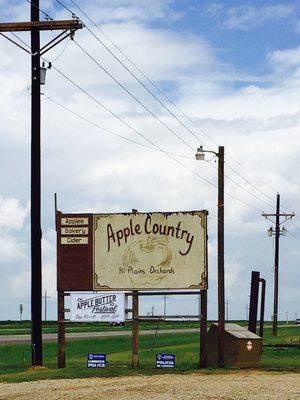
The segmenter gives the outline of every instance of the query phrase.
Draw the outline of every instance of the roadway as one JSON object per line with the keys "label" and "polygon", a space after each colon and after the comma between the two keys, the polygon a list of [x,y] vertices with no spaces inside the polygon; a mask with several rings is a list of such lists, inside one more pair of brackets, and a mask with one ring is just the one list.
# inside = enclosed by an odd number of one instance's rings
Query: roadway
{"label": "roadway", "polygon": [[[131,336],[133,332],[129,331],[104,331],[100,332],[90,332],[70,333],[66,333],[66,339],[69,340],[96,338],[101,338],[127,336]],[[24,344],[31,343],[31,337],[29,333],[24,335],[0,335],[0,345],[11,344]],[[178,328],[176,329],[171,329],[157,330],[157,335],[165,334],[188,333],[196,333],[200,330],[196,328]],[[43,334],[43,342],[53,342],[57,341],[57,333],[50,333],[48,334]],[[141,335],[154,335],[156,332],[156,330],[143,330],[138,333]]]}

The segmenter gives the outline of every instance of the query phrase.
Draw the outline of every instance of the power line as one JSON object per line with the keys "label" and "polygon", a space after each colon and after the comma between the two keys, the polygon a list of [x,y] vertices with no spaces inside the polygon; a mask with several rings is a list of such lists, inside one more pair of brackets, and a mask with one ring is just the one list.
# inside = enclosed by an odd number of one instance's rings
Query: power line
{"label": "power line", "polygon": [[32,3],[32,1],[28,0],[24,0],[28,3],[32,5],[37,9],[43,14],[45,15],[46,19],[52,20],[53,22],[53,18],[50,17],[50,15],[38,7],[36,4]]}
{"label": "power line", "polygon": [[[165,126],[170,130],[170,128],[165,124],[156,116],[133,95],[118,81],[103,67],[87,52],[76,42],[76,43],[86,55],[88,55],[93,61],[97,63],[101,69],[105,72],[129,94],[140,104]],[[263,200],[256,196],[240,185],[232,179],[228,177],[227,178],[236,185],[241,188],[248,193],[253,196],[257,199],[261,201],[263,201]],[[173,153],[164,152],[169,155],[180,156],[182,155],[177,155]],[[176,135],[181,141],[182,139],[172,130],[170,131]],[[15,36],[29,47],[27,44],[15,35]],[[185,145],[186,143],[192,150],[194,149],[190,146],[184,141]],[[251,206],[244,202],[243,204],[247,205],[251,207]],[[101,102],[101,106],[103,107],[104,106]],[[59,72],[57,68],[55,68],[58,72]],[[100,129],[104,129],[101,126]],[[205,178],[201,177],[201,178],[205,180]],[[80,117],[84,119],[85,118],[80,116]],[[125,121],[122,120],[123,124]],[[194,173],[193,169],[191,171]],[[237,199],[235,199],[239,201],[241,200]],[[206,180],[206,182],[210,182],[208,181]],[[58,3],[62,4],[61,2]],[[64,47],[63,52],[65,49]],[[91,124],[91,121],[87,121],[90,122]],[[122,137],[121,135],[118,136]],[[151,148],[150,146],[147,147]],[[68,11],[70,11],[69,8]],[[186,165],[185,168],[187,168]]]}
{"label": "power line", "polygon": [[[242,179],[250,186],[258,192],[265,196],[268,199],[272,201],[272,205],[271,205],[273,208],[274,200],[274,199],[266,194],[260,190],[256,188],[256,186],[252,184],[249,180],[244,177],[237,171],[233,168],[227,163],[225,163],[228,168],[234,173],[240,177]],[[267,201],[261,200],[265,203],[269,205],[271,204],[266,202]]]}
{"label": "power line", "polygon": [[103,47],[121,64],[128,72],[155,100],[173,117],[195,138],[206,146],[208,145],[202,140],[186,125],[158,98],[137,76],[112,52],[99,38],[99,37],[95,35],[93,31],[87,26],[85,27]]}
{"label": "power line", "polygon": [[194,147],[192,146],[182,138],[171,128],[165,123],[154,113],[146,106],[133,94],[119,81],[106,69],[100,64],[98,60],[97,60],[82,47],[78,42],[74,40],[74,42],[92,61],[116,83],[132,98],[139,104],[151,115],[161,124],[167,129],[181,141],[189,148],[193,151],[194,151]]}
{"label": "power line", "polygon": [[[204,135],[211,140],[214,144],[218,145],[215,140],[214,140],[201,128],[184,112],[144,73],[122,50],[119,46],[117,46],[103,30],[82,10],[75,1],[71,0],[71,1],[79,10],[105,37],[125,58],[160,94],[164,96],[168,101]],[[144,89],[154,97],[176,120],[182,125],[196,138],[206,146],[208,146],[192,131],[154,94],[125,64],[115,55],[91,29],[86,25],[86,28],[95,38],[116,60],[142,85]],[[247,170],[241,163],[236,160],[228,154],[229,157],[233,159],[239,166]],[[271,199],[268,195],[266,195],[261,191],[256,188],[254,189],[260,192],[265,196]],[[253,187],[255,185],[249,184]],[[232,168],[233,172],[235,170]],[[243,179],[247,181],[244,177]],[[67,8],[69,11],[71,10]],[[62,4],[61,2],[58,3]]]}
{"label": "power line", "polygon": [[[119,81],[106,69],[90,54],[75,40],[74,39],[75,44],[94,62],[95,62],[98,67],[104,72],[115,82],[124,90],[149,113],[156,119],[165,127],[192,150],[193,152],[194,150],[195,149],[191,146],[183,139],[172,129],[166,124],[146,106],[134,95]],[[242,186],[231,178],[227,176],[227,179],[234,183],[237,186],[252,196],[266,204],[270,206],[270,204],[270,203],[262,199]],[[272,204],[271,204],[272,207],[274,205]]]}
{"label": "power line", "polygon": [[[214,183],[211,182],[207,179],[198,174],[193,170],[178,160],[176,158],[159,147],[156,143],[149,139],[143,134],[128,123],[107,107],[97,99],[80,86],[56,67],[52,64],[52,68],[56,71],[67,80],[74,86],[76,87],[91,99],[113,116],[137,134],[144,139],[153,146],[155,147],[161,152],[166,155],[177,163],[179,164],[207,183],[212,186],[217,187]],[[45,59],[45,61],[49,61]]]}
{"label": "power line", "polygon": [[[153,116],[169,130],[189,147],[193,150],[193,148],[178,135],[162,121],[150,110],[141,102],[123,85],[115,78],[93,57],[76,42],[76,43],[81,49],[87,55],[105,72],[119,85],[132,97],[141,105]],[[185,165],[181,163],[175,159],[175,161],[180,163],[183,166],[188,169],[194,174],[195,174],[203,180],[204,180],[208,183],[213,185],[212,183],[193,171]],[[168,153],[161,149],[154,143],[150,141],[157,149],[157,150],[162,151],[169,156],[176,155],[173,153]],[[56,0],[57,2],[70,12],[71,12],[73,17],[76,17],[75,13],[74,13],[60,1]],[[181,123],[181,121],[154,95],[155,98]],[[137,134],[139,132],[137,131],[123,120],[113,113],[114,116],[127,125],[130,129],[134,129]],[[253,196],[253,194],[248,191],[232,179],[227,177],[229,179],[235,184],[243,189]],[[242,201],[233,197],[234,196],[227,194],[232,198],[252,208],[257,209]],[[70,80],[67,76],[63,74],[55,67],[53,68],[60,73],[72,83],[74,84],[75,82]],[[138,80],[148,92],[152,94],[144,84],[137,78]],[[103,104],[97,101],[99,105],[109,111]],[[38,9],[42,12],[48,17],[50,16],[42,10]],[[183,124],[195,137],[199,138]],[[125,68],[134,76],[121,61],[120,61]],[[141,136],[148,141],[150,140],[143,135]],[[261,199],[254,195],[258,200],[263,201]],[[32,1],[27,0],[25,0],[30,3]],[[90,32],[96,37],[92,31]],[[77,87],[83,90],[78,85]],[[19,37],[18,39],[22,41]],[[84,93],[88,94],[87,92]]]}
{"label": "power line", "polygon": [[[194,122],[167,96],[147,75],[132,61],[120,47],[116,45],[102,29],[72,0],[71,1],[80,11],[101,33],[125,58],[153,87],[162,95],[183,115],[194,124]],[[202,140],[192,131],[171,111],[151,90],[130,70],[112,51],[109,47],[105,45],[101,39],[86,25],[85,26],[86,28],[103,47],[124,67],[143,87],[146,91],[150,94],[182,125],[192,134],[195,138],[206,146],[208,145]],[[196,126],[202,133],[216,144],[206,133]]]}
{"label": "power line", "polygon": [[[198,129],[214,143],[218,144],[208,135],[186,114],[182,110],[178,108],[176,104],[161,91],[158,86],[143,73],[127,56],[99,27],[73,0],[71,0],[72,2],[82,13],[118,50],[155,88],[175,107]],[[113,53],[93,31],[87,26],[85,27],[103,47],[126,69],[143,87],[151,95],[184,127],[196,138],[201,142],[200,138],[192,131],[169,109],[135,74]],[[147,107],[146,107],[119,82],[106,70],[100,64],[97,60],[93,57],[77,43],[76,43],[93,61],[117,83],[132,97],[157,119],[169,130],[178,137],[180,137],[162,121]],[[238,174],[243,179],[258,192],[267,198],[271,199],[273,201],[270,197],[260,190],[258,189],[245,178],[244,178],[231,167],[227,164],[231,170]],[[231,181],[259,200],[269,205],[270,204],[253,194],[231,179]],[[60,1],[56,0],[57,2],[74,16],[78,18],[74,12]],[[247,170],[247,169],[229,155],[227,155],[231,158],[241,167]],[[182,138],[179,139],[190,147]]]}
{"label": "power line", "polygon": [[[103,127],[74,111],[62,104],[48,95],[45,95],[45,98],[48,99],[55,104],[63,109],[76,116],[82,120],[99,129],[107,133],[126,141],[151,150],[158,151],[158,149],[154,147],[141,143],[114,132],[104,127]],[[169,154],[178,157],[193,159],[194,159],[194,157],[186,155],[179,154],[165,151]]]}
{"label": "power line", "polygon": [[[130,129],[143,138],[153,146],[161,152],[166,155],[178,164],[193,174],[213,187],[217,188],[217,185],[208,180],[200,175],[192,169],[178,160],[171,154],[162,149],[155,143],[125,121],[98,100],[75,82],[56,67],[53,64],[52,67],[62,76],[86,95],[104,109],[124,124]],[[239,202],[244,205],[256,211],[260,212],[263,211],[257,208],[258,207],[253,206],[246,202],[226,192],[226,195],[234,200]]]}

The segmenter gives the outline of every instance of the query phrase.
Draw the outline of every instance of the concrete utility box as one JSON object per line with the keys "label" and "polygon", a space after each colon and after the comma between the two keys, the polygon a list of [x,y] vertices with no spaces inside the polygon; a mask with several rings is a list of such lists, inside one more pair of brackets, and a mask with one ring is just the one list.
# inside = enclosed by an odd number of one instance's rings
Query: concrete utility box
{"label": "concrete utility box", "polygon": [[[262,348],[263,343],[262,338],[243,327],[236,324],[225,324],[225,336],[224,340],[225,356],[225,366],[236,366],[242,368],[253,368],[260,367]],[[207,337],[207,365],[216,367],[218,364],[218,324],[211,324]]]}

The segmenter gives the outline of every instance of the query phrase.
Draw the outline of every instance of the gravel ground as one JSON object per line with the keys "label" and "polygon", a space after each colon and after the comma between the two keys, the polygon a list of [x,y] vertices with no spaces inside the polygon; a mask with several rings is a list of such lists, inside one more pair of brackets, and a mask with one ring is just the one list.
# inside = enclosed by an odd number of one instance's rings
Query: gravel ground
{"label": "gravel ground", "polygon": [[113,399],[120,400],[139,399],[148,400],[152,399],[167,400],[181,399],[188,400],[214,399],[223,400],[267,400],[272,399],[277,400],[295,400],[300,399],[300,374],[282,373],[272,373],[253,371],[243,371],[224,374],[212,375],[198,373],[183,375],[168,375],[142,376],[111,378],[70,379],[62,380],[49,380],[12,384],[0,383],[0,400],[16,399],[29,400],[52,400],[62,399],[66,400],[83,399],[94,400],[102,398],[109,400]]}

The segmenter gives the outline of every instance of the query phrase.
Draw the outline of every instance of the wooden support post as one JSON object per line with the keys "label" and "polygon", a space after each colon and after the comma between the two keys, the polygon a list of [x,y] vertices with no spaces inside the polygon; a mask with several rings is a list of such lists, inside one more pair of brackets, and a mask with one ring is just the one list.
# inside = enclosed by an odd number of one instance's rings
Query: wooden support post
{"label": "wooden support post", "polygon": [[62,291],[58,291],[58,303],[57,301],[58,307],[58,368],[65,368],[66,361],[65,350],[65,333],[64,312],[64,292]]}
{"label": "wooden support post", "polygon": [[199,363],[199,368],[205,368],[207,364],[207,291],[205,290],[201,290],[200,293],[201,297],[200,318],[200,344]]}
{"label": "wooden support post", "polygon": [[251,278],[251,283],[250,302],[249,313],[248,330],[255,334],[256,334],[257,316],[258,307],[259,287],[260,272],[256,271],[252,271]]}
{"label": "wooden support post", "polygon": [[139,322],[138,318],[139,314],[139,307],[138,290],[137,292],[136,290],[132,292],[132,368],[137,368],[139,365],[139,352],[138,354],[139,346],[138,340],[139,338]]}

